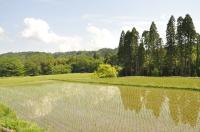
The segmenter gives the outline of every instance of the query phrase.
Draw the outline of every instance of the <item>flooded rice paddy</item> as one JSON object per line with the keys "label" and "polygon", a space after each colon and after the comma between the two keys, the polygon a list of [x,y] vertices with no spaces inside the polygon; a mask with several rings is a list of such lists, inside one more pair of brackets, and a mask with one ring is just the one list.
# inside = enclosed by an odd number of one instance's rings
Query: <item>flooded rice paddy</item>
{"label": "flooded rice paddy", "polygon": [[195,91],[177,90],[158,89],[148,88],[142,88],[119,86],[96,85],[60,82],[55,81],[48,83],[32,85],[17,86],[8,88],[6,87],[0,87],[0,102],[3,102],[15,110],[18,116],[24,119],[36,122],[41,126],[48,129],[49,131],[56,132],[70,131],[74,132],[79,131],[94,132],[114,132],[118,131],[123,132],[133,131],[142,132],[156,131],[193,132],[200,131],[200,92]]}

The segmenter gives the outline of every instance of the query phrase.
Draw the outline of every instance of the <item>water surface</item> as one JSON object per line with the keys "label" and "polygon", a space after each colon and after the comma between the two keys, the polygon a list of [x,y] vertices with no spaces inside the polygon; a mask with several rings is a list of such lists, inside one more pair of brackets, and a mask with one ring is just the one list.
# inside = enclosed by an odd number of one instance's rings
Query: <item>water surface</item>
{"label": "water surface", "polygon": [[139,131],[137,132],[146,131],[172,131],[176,132],[180,131],[191,132],[200,131],[200,92],[196,92],[183,90],[173,90],[146,88],[127,87],[85,84],[51,81],[53,82],[41,84],[18,86],[8,88],[4,87],[0,87],[0,102],[4,102],[14,109],[18,115],[20,117],[28,120],[37,122],[40,126],[47,128],[51,131],[55,131],[59,132],[64,131],[102,131],[107,131],[111,132],[122,131]]}

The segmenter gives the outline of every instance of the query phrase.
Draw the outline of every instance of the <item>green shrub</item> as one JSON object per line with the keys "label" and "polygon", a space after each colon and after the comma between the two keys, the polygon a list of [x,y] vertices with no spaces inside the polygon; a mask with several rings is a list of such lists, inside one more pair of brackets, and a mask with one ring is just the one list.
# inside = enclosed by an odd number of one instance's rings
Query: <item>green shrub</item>
{"label": "green shrub", "polygon": [[120,73],[121,72],[123,68],[121,66],[115,65],[117,66],[114,66],[117,72]]}
{"label": "green shrub", "polygon": [[60,74],[71,73],[72,69],[73,68],[69,65],[66,65],[61,64],[53,66],[52,71],[53,74]]}
{"label": "green shrub", "polygon": [[156,67],[152,72],[152,76],[159,76],[160,73],[158,69]]}
{"label": "green shrub", "polygon": [[4,131],[2,130],[3,128],[6,129],[13,130],[17,132],[44,132],[44,129],[41,128],[36,125],[36,124],[25,121],[17,118],[15,112],[14,112],[10,109],[4,105],[2,104],[0,104],[0,131]]}
{"label": "green shrub", "polygon": [[16,119],[17,118],[15,112],[11,111],[9,108],[2,104],[0,104],[0,119],[5,117],[10,118]]}
{"label": "green shrub", "polygon": [[97,76],[99,78],[104,78],[117,77],[118,72],[117,71],[114,66],[113,68],[111,65],[107,64],[100,64],[96,72],[95,71],[95,76]]}
{"label": "green shrub", "polygon": [[0,76],[7,76],[5,77],[14,76],[19,76],[24,74],[24,67],[23,62],[19,59],[21,58],[15,57],[0,57]]}
{"label": "green shrub", "polygon": [[37,124],[32,123],[19,119],[14,119],[5,117],[5,118],[0,119],[0,125],[5,128],[7,128],[11,130],[15,130],[17,132],[41,132],[45,131],[36,125]]}

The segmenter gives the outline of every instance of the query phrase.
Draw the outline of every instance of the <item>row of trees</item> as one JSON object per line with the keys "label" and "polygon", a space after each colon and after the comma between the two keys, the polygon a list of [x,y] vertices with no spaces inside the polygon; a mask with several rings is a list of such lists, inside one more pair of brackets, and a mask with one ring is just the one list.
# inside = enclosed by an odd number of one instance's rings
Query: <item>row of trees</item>
{"label": "row of trees", "polygon": [[13,54],[9,54],[1,55],[0,58],[0,76],[22,76],[26,75],[33,76],[39,75],[60,74],[69,73],[74,72],[72,73],[90,72],[94,72],[100,64],[104,63],[104,59],[96,54],[90,57],[91,56],[85,56],[81,54],[79,55],[67,55],[67,56],[63,54],[59,55],[50,54],[46,53],[30,53],[26,52],[28,53],[23,53],[23,55],[19,53]]}
{"label": "row of trees", "polygon": [[126,32],[122,31],[119,44],[117,56],[118,58],[118,64],[123,68],[122,75],[145,75],[152,76],[150,75],[163,76],[196,76],[196,75],[200,76],[200,34],[196,33],[194,25],[191,16],[187,14],[185,18],[181,17],[177,18],[177,24],[173,15],[171,17],[167,25],[166,34],[166,44],[164,44],[162,39],[159,34],[156,25],[153,21],[149,30],[143,32],[141,38],[140,37],[138,31],[134,28],[130,31]]}

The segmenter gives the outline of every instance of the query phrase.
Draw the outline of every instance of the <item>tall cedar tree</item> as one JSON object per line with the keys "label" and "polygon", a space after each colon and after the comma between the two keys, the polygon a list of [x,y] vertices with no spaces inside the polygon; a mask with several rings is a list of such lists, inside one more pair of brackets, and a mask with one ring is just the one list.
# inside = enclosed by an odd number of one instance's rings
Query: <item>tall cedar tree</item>
{"label": "tall cedar tree", "polygon": [[144,72],[143,70],[144,74],[145,75],[150,75],[148,74],[150,62],[149,59],[150,61],[150,52],[151,54],[150,50],[149,37],[149,31],[144,31],[142,34],[141,42],[143,43],[145,50],[145,55],[144,53],[145,58],[144,67]]}
{"label": "tall cedar tree", "polygon": [[153,21],[150,28],[149,37],[149,43],[150,49],[149,64],[149,69],[148,67],[149,71],[149,75],[153,74],[152,73],[152,70],[157,69],[158,69],[158,65],[157,54],[156,50],[158,45],[157,45],[159,41],[159,34],[158,34],[156,25]]}
{"label": "tall cedar tree", "polygon": [[123,58],[124,56],[123,61],[123,63],[122,63],[124,67],[124,75],[129,76],[131,75],[132,69],[132,62],[131,64],[132,56],[132,52],[131,43],[132,33],[129,31],[127,31],[124,38],[124,53]]}
{"label": "tall cedar tree", "polygon": [[167,51],[166,56],[166,66],[168,75],[176,75],[176,49],[175,42],[176,44],[175,24],[175,20],[174,16],[171,16],[171,17],[167,25],[166,36],[166,53]]}
{"label": "tall cedar tree", "polygon": [[117,52],[118,58],[118,60],[120,65],[123,64],[125,51],[124,48],[124,41],[125,37],[124,39],[125,35],[125,33],[126,32],[122,31],[120,38],[118,49],[118,54]]}
{"label": "tall cedar tree", "polygon": [[[132,31],[133,32],[127,31],[127,32],[124,37],[124,39],[122,42],[122,37],[120,39],[120,43],[118,51],[118,57],[120,61],[121,66],[123,66],[124,70],[123,69],[124,73],[123,74],[128,76],[132,75],[139,74],[139,70],[138,57],[138,46],[139,34],[136,29],[137,28],[133,28]],[[123,32],[122,31],[122,35],[120,36],[123,36]],[[124,41],[124,45],[122,44]]]}
{"label": "tall cedar tree", "polygon": [[159,71],[159,75],[163,75],[163,67],[165,52],[163,46],[163,42],[162,38],[159,38],[157,43],[156,46],[156,59],[155,63],[156,61],[156,66]]}
{"label": "tall cedar tree", "polygon": [[185,70],[185,64],[186,66],[184,59],[185,61],[185,52],[184,37],[183,24],[183,20],[185,20],[181,17],[180,16],[177,20],[177,30],[176,34],[177,48],[177,56],[179,71],[179,75],[181,75],[181,76],[185,75],[184,68]]}
{"label": "tall cedar tree", "polygon": [[195,43],[196,33],[192,18],[191,19],[190,15],[187,14],[184,19],[183,24],[184,37],[186,38],[184,38],[185,42],[185,62],[186,66],[185,69],[185,73],[187,76],[191,76],[193,75],[195,70],[194,69],[193,67],[192,56],[193,53],[192,53]]}
{"label": "tall cedar tree", "polygon": [[144,70],[145,58],[145,54],[144,41],[141,40],[141,42],[138,49],[138,69],[139,75],[144,75],[145,74]]}
{"label": "tall cedar tree", "polygon": [[196,37],[197,37],[196,48],[196,73],[199,77],[200,75],[200,36],[197,32]]}
{"label": "tall cedar tree", "polygon": [[135,74],[137,75],[139,74],[139,70],[138,57],[138,51],[139,41],[138,43],[139,39],[139,34],[135,27],[132,29],[132,33],[131,48],[131,53],[132,59],[130,60],[132,64],[132,73],[130,74],[135,75]]}

